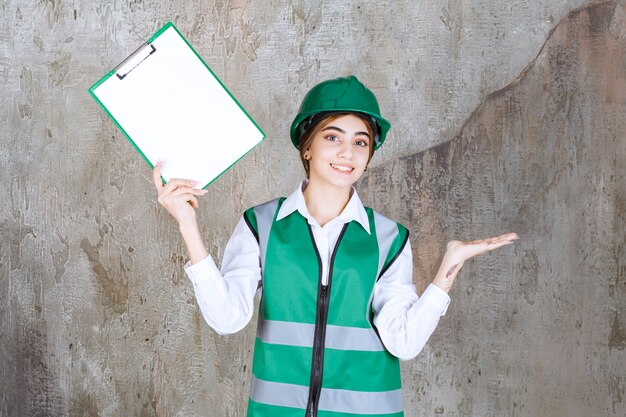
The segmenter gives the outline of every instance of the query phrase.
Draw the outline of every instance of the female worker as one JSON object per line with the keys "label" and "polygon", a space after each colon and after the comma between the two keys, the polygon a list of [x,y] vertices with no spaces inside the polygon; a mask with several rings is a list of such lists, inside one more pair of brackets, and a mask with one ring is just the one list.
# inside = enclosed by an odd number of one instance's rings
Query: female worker
{"label": "female worker", "polygon": [[164,187],[160,179],[160,162],[156,165],[153,173],[159,201],[178,222],[191,259],[184,269],[193,283],[198,304],[208,324],[220,334],[234,333],[242,329],[251,319],[256,290],[262,293],[252,369],[252,379],[247,416],[252,417],[308,417],[403,416],[400,369],[399,361],[416,357],[449,305],[449,289],[466,259],[513,242],[518,236],[514,233],[472,242],[450,241],[436,277],[419,298],[412,283],[412,256],[406,227],[362,205],[353,184],[362,176],[375,150],[383,144],[391,124],[381,116],[375,95],[353,76],[325,81],[313,87],[305,97],[291,127],[291,140],[300,153],[306,177],[289,197],[276,199],[245,211],[226,247],[220,272],[205,248],[196,221],[197,197],[205,194],[207,190],[196,190],[192,181],[172,178]]}

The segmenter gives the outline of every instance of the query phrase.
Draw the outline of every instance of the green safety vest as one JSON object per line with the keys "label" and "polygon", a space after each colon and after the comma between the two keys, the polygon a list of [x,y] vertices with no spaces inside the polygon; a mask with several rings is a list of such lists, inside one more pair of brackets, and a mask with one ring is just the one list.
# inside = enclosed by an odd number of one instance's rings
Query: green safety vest
{"label": "green safety vest", "polygon": [[374,326],[371,302],[375,282],[397,258],[408,240],[408,232],[405,227],[366,207],[371,235],[356,221],[345,224],[339,236],[329,261],[327,285],[322,285],[321,261],[310,226],[305,218],[297,210],[277,222],[276,218],[284,197],[246,210],[244,219],[259,242],[262,272],[262,291],[253,361],[247,417],[358,417],[403,417],[400,367],[399,360],[385,349]]}

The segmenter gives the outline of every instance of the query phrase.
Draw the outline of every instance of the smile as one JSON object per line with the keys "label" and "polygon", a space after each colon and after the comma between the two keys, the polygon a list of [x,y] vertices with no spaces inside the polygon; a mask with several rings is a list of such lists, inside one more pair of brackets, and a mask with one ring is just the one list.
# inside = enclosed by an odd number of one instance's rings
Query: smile
{"label": "smile", "polygon": [[331,163],[330,165],[335,169],[342,172],[347,173],[351,173],[354,169],[355,168],[345,166],[337,165]]}

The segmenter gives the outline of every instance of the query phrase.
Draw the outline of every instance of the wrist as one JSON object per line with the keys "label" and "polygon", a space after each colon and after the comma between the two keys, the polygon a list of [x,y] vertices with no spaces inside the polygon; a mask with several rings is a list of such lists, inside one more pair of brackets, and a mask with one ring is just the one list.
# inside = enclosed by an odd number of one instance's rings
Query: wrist
{"label": "wrist", "polygon": [[448,250],[444,255],[439,269],[433,283],[442,289],[447,293],[449,292],[454,281],[460,269],[463,265],[464,261],[459,259],[454,253]]}
{"label": "wrist", "polygon": [[192,234],[199,234],[199,230],[196,222],[192,220],[186,220],[188,221],[183,221],[179,223],[179,229],[182,235],[184,236],[188,236]]}
{"label": "wrist", "polygon": [[180,230],[188,252],[191,265],[192,265],[207,257],[208,253],[203,243],[201,235],[196,222],[194,221],[180,224]]}
{"label": "wrist", "polygon": [[459,270],[464,263],[464,260],[459,257],[458,253],[454,250],[448,249],[444,254],[441,265],[444,269],[448,269],[451,267],[456,265]]}

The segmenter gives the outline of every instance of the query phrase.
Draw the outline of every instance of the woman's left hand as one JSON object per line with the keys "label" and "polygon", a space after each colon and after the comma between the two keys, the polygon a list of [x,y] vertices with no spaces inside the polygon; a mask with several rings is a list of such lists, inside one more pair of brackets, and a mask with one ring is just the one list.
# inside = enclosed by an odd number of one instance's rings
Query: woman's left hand
{"label": "woman's left hand", "polygon": [[457,240],[452,240],[447,243],[447,249],[437,274],[432,282],[448,293],[457,274],[465,261],[473,257],[495,249],[508,244],[512,244],[518,238],[517,234],[512,232],[491,238],[469,241],[468,242]]}
{"label": "woman's left hand", "polygon": [[498,236],[484,239],[469,241],[452,240],[447,243],[447,252],[445,256],[454,264],[461,263],[473,257],[487,252],[508,244],[512,244],[518,237],[516,233],[511,232]]}

